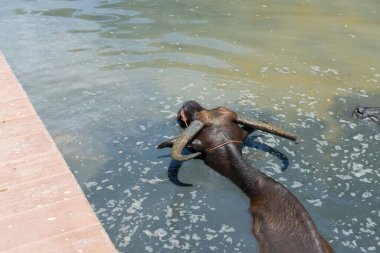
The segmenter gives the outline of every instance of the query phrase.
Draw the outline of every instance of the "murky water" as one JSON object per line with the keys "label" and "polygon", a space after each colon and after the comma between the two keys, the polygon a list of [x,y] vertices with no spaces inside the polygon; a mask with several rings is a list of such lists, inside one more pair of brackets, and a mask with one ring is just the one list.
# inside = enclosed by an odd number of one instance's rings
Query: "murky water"
{"label": "murky water", "polygon": [[51,1],[0,1],[0,46],[29,95],[116,246],[120,252],[257,252],[257,244],[250,232],[251,219],[247,212],[248,199],[229,181],[213,172],[200,161],[188,161],[180,171],[180,179],[195,186],[179,188],[168,181],[169,150],[155,150],[156,145],[166,138],[179,134],[174,116],[183,101],[194,98],[208,108],[224,105],[249,117],[267,120],[297,133],[303,141],[298,145],[267,135],[256,138],[254,133],[250,141],[265,143],[288,157],[290,165],[283,172],[281,159],[261,149],[244,147],[244,155],[248,161],[287,186],[309,210],[319,229],[338,253],[380,252],[380,153],[380,127],[374,124],[352,121],[351,112],[356,105],[380,106],[380,1],[359,1],[147,1]]}

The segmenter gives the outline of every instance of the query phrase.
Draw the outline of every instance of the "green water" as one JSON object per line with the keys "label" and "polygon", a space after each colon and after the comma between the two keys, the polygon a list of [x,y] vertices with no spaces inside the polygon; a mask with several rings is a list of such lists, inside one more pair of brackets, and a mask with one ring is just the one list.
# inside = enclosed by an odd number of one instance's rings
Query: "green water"
{"label": "green water", "polygon": [[178,187],[168,181],[167,170],[170,161],[169,150],[155,150],[156,145],[166,138],[177,135],[180,131],[173,117],[184,100],[195,99],[206,107],[226,106],[249,117],[267,120],[297,133],[303,141],[297,146],[269,135],[254,139],[276,149],[288,157],[290,164],[285,171],[281,171],[281,160],[259,149],[243,148],[247,160],[288,187],[309,210],[320,231],[338,253],[378,252],[380,248],[380,184],[379,125],[352,120],[351,113],[356,105],[380,106],[380,1],[352,1],[122,1],[50,1],[0,1],[0,49],[7,58],[93,206],[119,252],[257,252],[257,245],[250,231],[251,219],[247,212],[248,199],[229,181],[213,172],[200,161],[186,162],[180,171],[181,181],[192,183],[193,187]]}

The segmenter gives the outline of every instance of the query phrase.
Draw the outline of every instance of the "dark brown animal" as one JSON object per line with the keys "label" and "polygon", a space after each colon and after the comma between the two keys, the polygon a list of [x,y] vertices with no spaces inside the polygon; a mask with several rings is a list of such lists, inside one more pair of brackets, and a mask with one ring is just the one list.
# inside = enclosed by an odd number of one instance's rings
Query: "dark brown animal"
{"label": "dark brown animal", "polygon": [[356,118],[363,120],[367,120],[372,121],[380,125],[380,107],[371,107],[357,106],[353,112],[352,113],[353,117]]}
{"label": "dark brown animal", "polygon": [[[219,173],[228,178],[240,188],[250,199],[249,211],[253,219],[252,231],[259,243],[260,253],[333,253],[332,249],[319,233],[312,219],[304,207],[291,192],[279,183],[248,164],[242,157],[241,142],[252,132],[257,129],[268,132],[296,141],[296,136],[265,122],[253,122],[241,119],[235,112],[223,107],[207,110],[194,101],[189,101],[184,103],[178,114],[179,125],[185,129],[179,137],[160,144],[157,148],[172,147],[172,158],[179,161],[184,161],[201,156],[206,164]],[[196,153],[188,155],[182,155],[182,151],[186,146]]]}

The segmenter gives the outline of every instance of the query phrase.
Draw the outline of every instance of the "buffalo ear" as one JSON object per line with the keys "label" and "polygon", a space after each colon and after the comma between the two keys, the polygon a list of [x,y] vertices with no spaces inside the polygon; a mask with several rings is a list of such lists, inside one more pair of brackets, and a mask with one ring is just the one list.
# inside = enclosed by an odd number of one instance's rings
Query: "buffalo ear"
{"label": "buffalo ear", "polygon": [[174,143],[177,138],[172,138],[174,139],[171,139],[164,141],[157,146],[157,149],[161,149],[169,147],[170,148],[172,147]]}

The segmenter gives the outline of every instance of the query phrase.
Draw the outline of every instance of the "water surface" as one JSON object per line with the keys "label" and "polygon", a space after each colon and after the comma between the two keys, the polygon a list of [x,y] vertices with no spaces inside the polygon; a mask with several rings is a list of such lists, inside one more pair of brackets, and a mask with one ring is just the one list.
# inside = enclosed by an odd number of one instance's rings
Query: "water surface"
{"label": "water surface", "polygon": [[234,185],[208,168],[200,161],[189,161],[183,165],[179,176],[182,181],[192,183],[193,187],[179,187],[168,181],[169,150],[155,150],[156,144],[180,133],[174,115],[184,100],[195,99],[207,107],[226,106],[249,117],[267,120],[297,133],[302,141],[297,145],[266,134],[249,141],[267,144],[287,156],[290,165],[283,172],[280,158],[260,149],[244,147],[244,155],[249,162],[288,187],[309,210],[319,229],[338,253],[378,252],[380,248],[379,150],[380,130],[378,125],[351,120],[351,112],[357,104],[379,106],[380,66],[380,3],[376,1],[211,1],[91,1],[87,0],[69,1],[16,0],[0,2],[0,49],[6,56],[60,149],[119,252],[257,252],[257,244],[250,232],[251,219],[247,211],[249,200]]}

